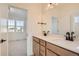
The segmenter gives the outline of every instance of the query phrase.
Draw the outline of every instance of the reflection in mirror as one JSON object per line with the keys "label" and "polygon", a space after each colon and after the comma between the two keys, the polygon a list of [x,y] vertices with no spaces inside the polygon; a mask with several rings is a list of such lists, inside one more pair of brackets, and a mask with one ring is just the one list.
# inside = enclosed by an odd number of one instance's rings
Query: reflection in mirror
{"label": "reflection in mirror", "polygon": [[51,31],[48,33],[62,35],[66,35],[66,32],[73,32],[71,31],[75,32],[76,35],[79,35],[79,4],[73,4],[75,3],[70,4],[70,3],[65,4],[63,3],[59,3],[58,5],[53,8],[47,10],[45,9],[46,5],[47,4],[43,4],[43,11],[42,18],[42,22],[47,23],[46,25],[42,26],[43,29],[41,30],[44,30],[49,31],[47,30]]}
{"label": "reflection in mirror", "polygon": [[58,27],[57,29],[58,22],[57,21],[57,17],[52,16],[51,21],[52,22],[51,25],[51,30],[53,34],[57,34],[58,32]]}
{"label": "reflection in mirror", "polygon": [[79,36],[79,16],[75,16],[74,18],[73,16],[72,23],[72,30],[71,31],[75,32],[76,36]]}

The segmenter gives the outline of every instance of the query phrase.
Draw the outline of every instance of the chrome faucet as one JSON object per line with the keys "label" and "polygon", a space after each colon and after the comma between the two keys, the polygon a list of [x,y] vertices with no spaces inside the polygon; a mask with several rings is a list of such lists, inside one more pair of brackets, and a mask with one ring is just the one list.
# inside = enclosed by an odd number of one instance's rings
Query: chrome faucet
{"label": "chrome faucet", "polygon": [[70,32],[66,32],[66,40],[70,40]]}
{"label": "chrome faucet", "polygon": [[66,40],[73,41],[75,40],[73,39],[77,37],[73,34],[76,34],[73,32],[69,33],[71,32],[66,32],[66,37],[65,35],[66,39]]}
{"label": "chrome faucet", "polygon": [[44,36],[48,36],[46,35],[50,32],[48,31],[43,31]]}
{"label": "chrome faucet", "polygon": [[71,39],[69,40],[73,41],[75,37],[76,39],[76,36],[74,34],[76,33],[72,32],[71,33]]}

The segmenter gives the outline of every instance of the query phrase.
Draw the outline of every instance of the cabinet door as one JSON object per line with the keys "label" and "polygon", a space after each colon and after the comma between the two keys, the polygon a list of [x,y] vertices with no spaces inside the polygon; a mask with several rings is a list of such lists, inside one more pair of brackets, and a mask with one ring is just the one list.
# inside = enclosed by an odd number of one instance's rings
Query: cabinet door
{"label": "cabinet door", "polygon": [[51,51],[47,49],[46,50],[46,56],[58,56],[56,54]]}
{"label": "cabinet door", "polygon": [[45,47],[41,45],[40,46],[40,54],[43,56],[45,56]]}
{"label": "cabinet door", "polygon": [[39,43],[39,39],[35,37],[33,37],[33,40]]}
{"label": "cabinet door", "polygon": [[44,46],[45,46],[45,41],[40,39],[40,44]]}
{"label": "cabinet door", "polygon": [[39,44],[37,42],[33,41],[33,52],[35,56],[39,56]]}

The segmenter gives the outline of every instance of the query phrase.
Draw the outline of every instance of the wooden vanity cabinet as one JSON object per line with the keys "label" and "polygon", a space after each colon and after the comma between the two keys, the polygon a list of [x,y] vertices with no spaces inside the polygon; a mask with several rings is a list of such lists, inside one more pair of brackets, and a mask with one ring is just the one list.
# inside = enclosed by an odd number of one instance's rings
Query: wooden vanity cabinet
{"label": "wooden vanity cabinet", "polygon": [[45,47],[41,45],[40,44],[40,49],[39,53],[43,56],[45,56]]}
{"label": "wooden vanity cabinet", "polygon": [[48,49],[46,49],[46,56],[58,56],[50,50]]}
{"label": "wooden vanity cabinet", "polygon": [[45,48],[45,44],[47,42],[41,39],[40,40],[40,45],[44,46]]}
{"label": "wooden vanity cabinet", "polygon": [[47,46],[46,47],[55,53],[60,56],[77,56],[77,54],[73,52],[63,48],[56,45],[52,44],[48,42],[47,41]]}
{"label": "wooden vanity cabinet", "polygon": [[79,54],[74,52],[61,47],[54,44],[48,42],[36,37],[33,37],[33,50],[34,56],[79,56]]}
{"label": "wooden vanity cabinet", "polygon": [[[39,39],[38,39],[34,37],[33,38],[33,55],[35,56],[39,56]],[[37,39],[37,40],[36,41],[36,39]]]}
{"label": "wooden vanity cabinet", "polygon": [[39,41],[40,46],[39,47],[40,51],[39,52],[41,56],[45,56],[46,54],[46,46],[45,48],[46,41],[45,41],[41,39],[40,38],[40,43]]}
{"label": "wooden vanity cabinet", "polygon": [[38,44],[40,39],[36,37],[33,37],[33,41],[36,41]]}
{"label": "wooden vanity cabinet", "polygon": [[34,56],[45,56],[46,51],[45,53],[46,49],[45,51],[46,48],[45,47],[45,41],[40,39],[36,37],[33,37],[33,52]]}

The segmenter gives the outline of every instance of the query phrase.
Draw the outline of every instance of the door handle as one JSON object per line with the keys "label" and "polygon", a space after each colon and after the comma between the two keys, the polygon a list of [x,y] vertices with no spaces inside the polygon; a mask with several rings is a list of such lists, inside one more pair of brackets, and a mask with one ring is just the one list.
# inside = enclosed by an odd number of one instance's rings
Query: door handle
{"label": "door handle", "polygon": [[7,40],[1,39],[0,43],[2,43],[6,41]]}

